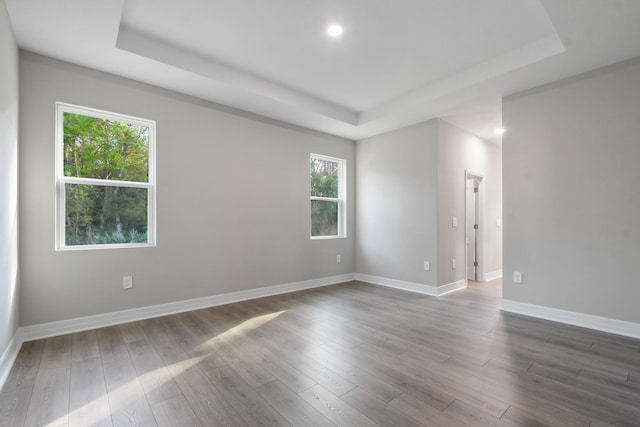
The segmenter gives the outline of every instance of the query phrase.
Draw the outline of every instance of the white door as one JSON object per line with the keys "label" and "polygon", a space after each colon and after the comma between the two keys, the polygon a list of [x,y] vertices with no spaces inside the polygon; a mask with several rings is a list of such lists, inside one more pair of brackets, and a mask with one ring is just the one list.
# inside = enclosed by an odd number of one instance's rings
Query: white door
{"label": "white door", "polygon": [[476,260],[476,231],[475,226],[477,223],[476,217],[477,193],[475,189],[477,189],[476,180],[472,178],[466,180],[466,250],[467,256],[466,262],[467,280],[476,280],[476,268],[475,264]]}

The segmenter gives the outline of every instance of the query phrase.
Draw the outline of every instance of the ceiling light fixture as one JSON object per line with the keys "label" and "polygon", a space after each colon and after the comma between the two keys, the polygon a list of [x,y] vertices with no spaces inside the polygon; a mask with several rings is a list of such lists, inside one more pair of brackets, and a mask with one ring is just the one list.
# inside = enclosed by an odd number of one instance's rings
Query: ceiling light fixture
{"label": "ceiling light fixture", "polygon": [[501,135],[505,133],[505,129],[500,127],[501,128],[497,128],[494,130],[494,134],[499,135]]}
{"label": "ceiling light fixture", "polygon": [[336,38],[341,36],[343,32],[343,27],[337,24],[332,24],[327,28],[327,32],[330,37]]}

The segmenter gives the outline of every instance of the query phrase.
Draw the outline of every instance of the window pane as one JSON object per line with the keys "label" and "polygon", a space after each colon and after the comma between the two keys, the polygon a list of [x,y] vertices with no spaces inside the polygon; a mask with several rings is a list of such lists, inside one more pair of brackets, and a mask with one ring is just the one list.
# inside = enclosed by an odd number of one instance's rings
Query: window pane
{"label": "window pane", "polygon": [[137,188],[70,184],[66,183],[65,188],[66,194],[65,215],[66,246],[135,243],[148,243],[147,231],[148,227],[147,221],[148,203],[146,188]]}
{"label": "window pane", "polygon": [[64,175],[74,177],[129,181],[148,182],[149,160],[149,128],[124,122],[114,121],[77,114],[65,112],[63,125],[64,151]]}
{"label": "window pane", "polygon": [[338,236],[338,202],[315,200],[311,200],[311,236]]}
{"label": "window pane", "polygon": [[339,163],[335,162],[311,158],[310,168],[311,182],[311,197],[320,197],[339,198],[339,184],[338,179]]}

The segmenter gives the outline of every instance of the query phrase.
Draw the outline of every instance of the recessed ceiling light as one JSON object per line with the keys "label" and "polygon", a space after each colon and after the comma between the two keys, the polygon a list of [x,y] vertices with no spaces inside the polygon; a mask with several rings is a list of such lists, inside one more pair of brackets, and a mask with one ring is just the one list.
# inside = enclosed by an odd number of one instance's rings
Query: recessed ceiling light
{"label": "recessed ceiling light", "polygon": [[494,134],[499,135],[501,135],[505,133],[505,129],[503,128],[497,128],[494,130]]}
{"label": "recessed ceiling light", "polygon": [[343,32],[343,27],[337,24],[332,24],[327,28],[327,32],[330,37],[336,38],[341,36]]}

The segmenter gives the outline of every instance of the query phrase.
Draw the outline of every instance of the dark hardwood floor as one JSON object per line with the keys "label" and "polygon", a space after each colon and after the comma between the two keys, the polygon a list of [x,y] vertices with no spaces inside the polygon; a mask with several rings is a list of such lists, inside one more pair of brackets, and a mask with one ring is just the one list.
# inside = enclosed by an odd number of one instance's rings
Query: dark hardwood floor
{"label": "dark hardwood floor", "polygon": [[436,298],[356,282],[282,295],[25,343],[0,396],[0,426],[246,426],[270,425],[369,426],[577,426],[640,425],[640,341],[499,312],[500,281],[473,284],[466,290]]}

